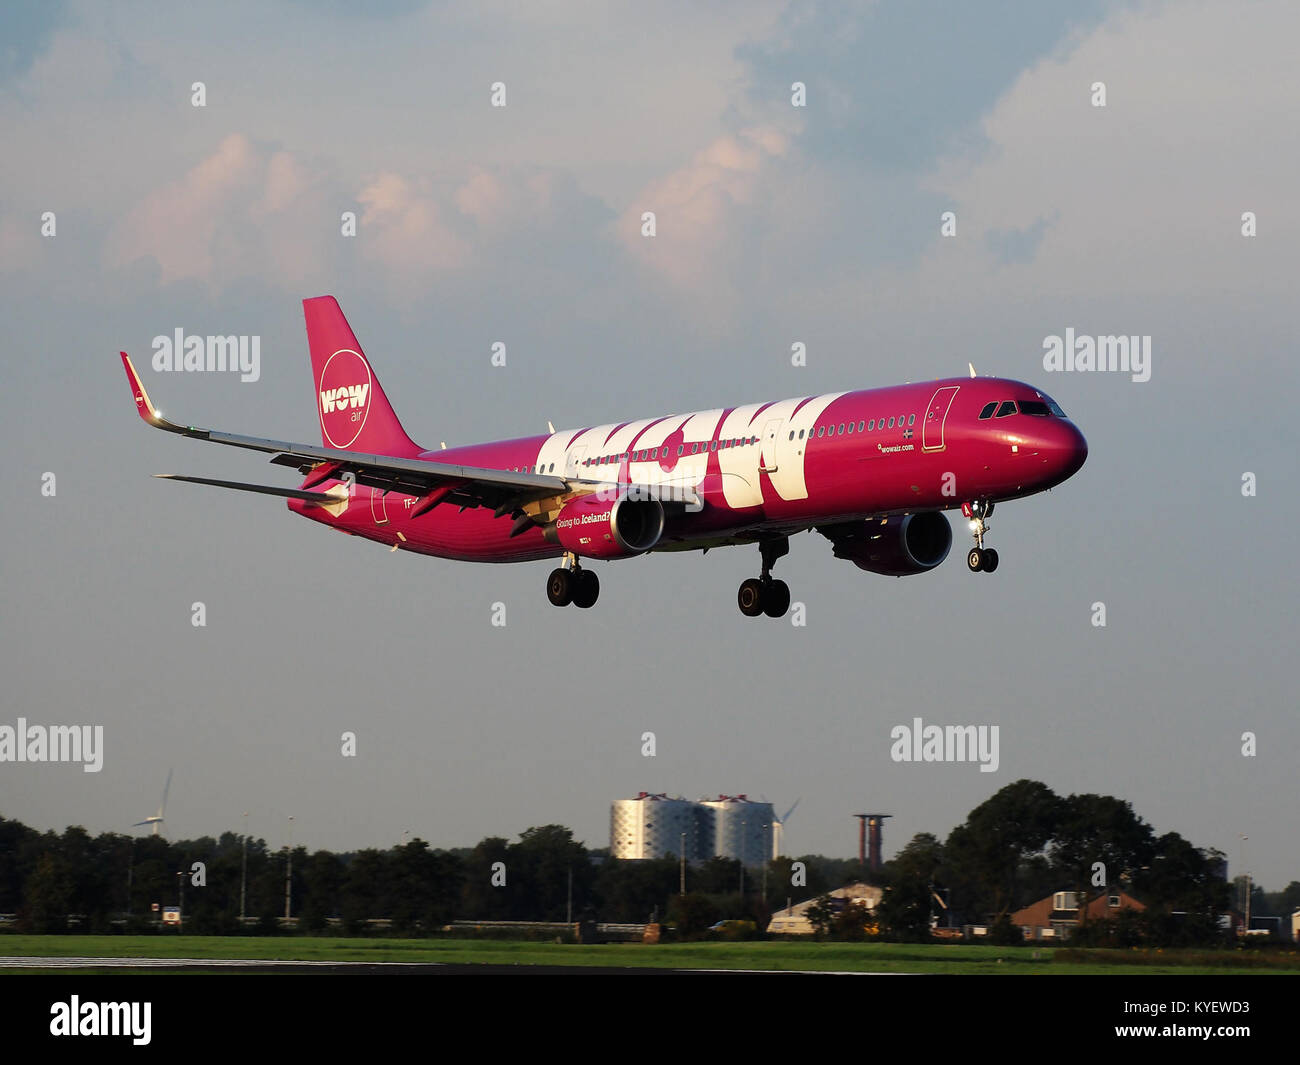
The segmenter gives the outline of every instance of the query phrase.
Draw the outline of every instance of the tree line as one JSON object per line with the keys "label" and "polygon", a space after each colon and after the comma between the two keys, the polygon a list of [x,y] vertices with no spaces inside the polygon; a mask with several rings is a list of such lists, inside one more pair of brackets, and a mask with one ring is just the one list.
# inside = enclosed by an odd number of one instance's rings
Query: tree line
{"label": "tree line", "polygon": [[[688,866],[683,895],[678,860],[622,861],[580,843],[564,825],[530,827],[515,841],[490,836],[471,848],[434,849],[421,838],[387,848],[340,853],[268,847],[265,841],[230,833],[190,840],[108,833],[93,837],[81,827],[44,833],[0,816],[0,912],[17,914],[17,927],[32,932],[64,931],[72,914],[77,930],[97,932],[156,927],[154,905],[183,905],[186,931],[197,933],[276,932],[288,902],[300,930],[362,933],[371,919],[383,917],[397,934],[430,934],[452,921],[669,922],[683,935],[698,935],[722,920],[748,921],[761,932],[772,913],[792,903],[821,898],[813,912],[823,933],[853,938],[876,933],[899,939],[928,938],[932,924],[990,923],[1011,937],[1009,913],[1056,891],[1070,890],[1087,899],[1121,887],[1149,907],[1138,924],[1128,915],[1120,938],[1168,942],[1176,932],[1189,942],[1209,942],[1232,899],[1221,852],[1197,848],[1174,832],[1157,835],[1124,800],[1093,794],[1058,796],[1040,782],[1022,780],[1006,786],[975,809],[943,840],[919,833],[873,878],[856,860],[807,855],[743,869],[738,861],[721,858]],[[885,890],[873,920],[831,913],[825,897],[835,888],[862,879]],[[1273,896],[1255,887],[1254,914],[1300,905],[1300,882]],[[1102,943],[1117,932],[1102,920],[1086,933]]]}

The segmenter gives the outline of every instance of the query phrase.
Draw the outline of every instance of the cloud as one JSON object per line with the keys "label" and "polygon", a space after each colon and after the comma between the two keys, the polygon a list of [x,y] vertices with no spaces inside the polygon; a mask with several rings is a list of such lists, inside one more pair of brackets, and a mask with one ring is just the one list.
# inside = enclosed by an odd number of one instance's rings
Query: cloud
{"label": "cloud", "polygon": [[437,197],[429,179],[410,180],[396,173],[381,173],[356,195],[364,209],[359,220],[364,257],[385,267],[395,281],[405,285],[421,283],[428,275],[453,270],[465,263],[469,253],[468,245],[448,223],[446,206]]}
{"label": "cloud", "polygon": [[1032,261],[1049,225],[1049,219],[1044,215],[1027,226],[1020,228],[993,229],[986,232],[984,237],[986,245],[999,264],[1024,264]]}
{"label": "cloud", "polygon": [[180,178],[153,190],[135,204],[109,233],[103,252],[106,267],[122,268],[146,258],[157,262],[160,284],[196,279],[216,288],[250,276],[296,287],[321,275],[330,233],[338,233],[335,213],[322,179],[291,153],[255,145],[248,137],[237,133],[224,138],[213,153],[204,158]]}
{"label": "cloud", "polygon": [[771,32],[737,49],[747,65],[750,100],[787,103],[791,83],[802,80],[808,88],[804,149],[813,157],[848,166],[919,172],[950,148],[954,139],[967,133],[1027,65],[1071,39],[1079,25],[1095,25],[1114,4],[1106,0],[1048,0],[1011,4],[954,4],[945,0],[883,0],[869,5],[847,5],[831,2],[791,2]]}
{"label": "cloud", "polygon": [[[616,228],[621,242],[635,259],[676,286],[690,287],[725,273],[738,257],[741,229],[753,217],[770,165],[788,152],[790,135],[772,124],[721,136],[702,149],[685,165],[649,183],[619,217]],[[642,213],[655,213],[656,236],[642,237]]]}
{"label": "cloud", "polygon": [[[1290,135],[1292,102],[1300,96],[1300,73],[1288,56],[1300,26],[1300,12],[1286,3],[1261,3],[1242,8],[1202,3],[1164,6],[1117,16],[1080,41],[1069,55],[1046,59],[1025,72],[981,124],[992,150],[975,159],[954,155],[926,181],[945,196],[959,216],[959,239],[936,243],[930,266],[981,279],[980,263],[1021,261],[1029,291],[1119,296],[1157,293],[1181,301],[1194,292],[1220,292],[1227,278],[1282,297],[1289,280],[1289,250],[1300,238],[1300,214],[1293,209],[1293,188],[1300,169],[1300,141]],[[1240,235],[1240,214],[1249,209],[1261,218],[1261,237],[1251,242]],[[1016,232],[1037,244],[1031,257],[1008,254],[1007,239]],[[1099,80],[1107,85],[1107,107],[1091,106],[1091,85]],[[1248,85],[1250,105],[1246,106],[1239,87]]]}
{"label": "cloud", "polygon": [[0,40],[0,85],[10,83],[25,74],[39,56],[49,48],[55,33],[64,21],[67,9],[66,0],[7,0],[4,13],[4,32]]}
{"label": "cloud", "polygon": [[[187,172],[141,195],[107,234],[101,255],[105,266],[119,272],[142,263],[156,263],[158,284],[197,280],[215,291],[249,279],[293,291],[338,285],[341,272],[361,267],[399,303],[409,302],[452,274],[468,281],[489,270],[498,278],[502,262],[523,262],[525,266],[558,260],[567,272],[581,271],[583,262],[600,260],[612,242],[604,229],[614,212],[600,201],[581,192],[571,174],[534,168],[476,166],[454,176],[382,170],[351,188],[329,167],[295,152],[259,144],[241,132],[226,137]],[[20,231],[16,222],[1,232],[0,255],[16,258]],[[357,214],[356,237],[342,234],[342,214],[349,210]]]}

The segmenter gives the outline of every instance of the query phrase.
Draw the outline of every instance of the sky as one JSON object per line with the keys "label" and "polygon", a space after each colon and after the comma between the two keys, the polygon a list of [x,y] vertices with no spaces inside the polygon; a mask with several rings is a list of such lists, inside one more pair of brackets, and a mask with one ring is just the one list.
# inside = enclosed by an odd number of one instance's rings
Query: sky
{"label": "sky", "polygon": [[[607,846],[610,801],[642,791],[802,800],[784,835],[790,853],[855,854],[858,811],[887,812],[886,858],[921,831],[944,837],[976,805],[1015,779],[1125,798],[1151,826],[1221,850],[1271,891],[1300,876],[1294,845],[1298,721],[1291,669],[1298,567],[1276,538],[1297,524],[1294,317],[1300,11],[1287,2],[514,4],[389,3],[5,4],[0,22],[0,317],[7,346],[0,722],[103,725],[104,766],[0,763],[0,814],[44,829],[124,832],[155,810],[169,769],[168,834],[177,839],[234,830],[314,848],[388,847],[408,834],[445,848],[561,822],[592,847]],[[1088,464],[1055,491],[999,506],[988,538],[1002,559],[995,576],[966,571],[961,517],[946,564],[905,580],[873,576],[834,558],[824,537],[800,534],[778,566],[807,624],[742,618],[734,593],[760,566],[754,547],[645,557],[601,566],[597,608],[556,611],[543,594],[550,564],[474,565],[388,551],[297,519],[276,500],[151,479],[164,471],[289,486],[293,475],[259,457],[151,432],[136,418],[117,352],[132,352],[153,400],[170,418],[232,432],[311,443],[318,437],[300,299],[336,295],[410,435],[429,448],[765,400],[979,372],[1026,381],[1054,396],[1089,439]],[[892,761],[890,730],[919,716],[927,723],[999,726],[1000,766]],[[153,337],[175,332],[260,336],[259,378],[148,369]],[[1151,376],[1047,371],[1043,342],[1065,332],[1151,336]]]}

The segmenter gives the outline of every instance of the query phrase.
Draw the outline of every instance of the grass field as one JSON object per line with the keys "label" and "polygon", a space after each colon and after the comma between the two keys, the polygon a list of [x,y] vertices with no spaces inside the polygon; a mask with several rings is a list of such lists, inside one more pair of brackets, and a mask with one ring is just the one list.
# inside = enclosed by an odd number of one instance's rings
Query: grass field
{"label": "grass field", "polygon": [[42,936],[9,934],[0,936],[0,956],[193,958],[198,959],[253,959],[518,965],[614,966],[793,971],[810,970],[964,974],[1217,974],[1300,973],[1300,951],[1165,951],[1085,950],[957,944],[770,942],[581,945],[489,940],[438,940],[311,937],[275,938],[184,936]]}

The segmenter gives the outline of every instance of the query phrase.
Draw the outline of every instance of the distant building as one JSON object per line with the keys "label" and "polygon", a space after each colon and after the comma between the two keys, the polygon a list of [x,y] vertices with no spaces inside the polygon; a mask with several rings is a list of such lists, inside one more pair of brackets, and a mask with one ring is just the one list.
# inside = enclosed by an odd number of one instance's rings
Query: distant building
{"label": "distant building", "polygon": [[720,795],[715,800],[702,800],[697,804],[705,811],[706,831],[712,841],[712,857],[722,857],[740,861],[747,865],[765,864],[773,855],[774,823],[775,819],[774,810],[770,803],[752,801],[742,794],[735,796]]}
{"label": "distant building", "polygon": [[616,800],[610,808],[610,854],[616,858],[630,860],[658,859],[670,854],[679,858],[684,854],[688,861],[706,861],[717,856],[738,860],[749,866],[762,865],[773,856],[776,831],[774,810],[770,803],[750,801],[745,795],[726,796],[695,802],[661,793],[640,792],[636,798]]}
{"label": "distant building", "polygon": [[[1010,915],[1011,923],[1020,927],[1028,940],[1065,939],[1079,923],[1079,906],[1077,893],[1073,891],[1058,891]],[[1113,889],[1089,900],[1085,912],[1085,920],[1106,919],[1125,909],[1143,911],[1147,906],[1120,889]]]}
{"label": "distant building", "polygon": [[[813,935],[816,931],[807,916],[807,911],[816,901],[815,897],[772,914],[767,929],[768,934],[802,935]],[[883,897],[883,889],[862,883],[855,883],[836,889],[830,893],[833,908],[837,914],[850,905],[861,905],[874,912]]]}
{"label": "distant building", "polygon": [[706,838],[706,818],[695,803],[680,797],[641,792],[636,798],[616,800],[611,807],[610,852],[614,858],[634,860],[659,859],[669,854],[679,858],[684,854],[689,862],[711,857],[711,841]]}

